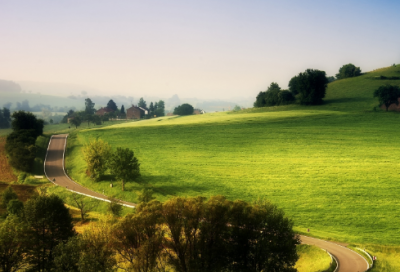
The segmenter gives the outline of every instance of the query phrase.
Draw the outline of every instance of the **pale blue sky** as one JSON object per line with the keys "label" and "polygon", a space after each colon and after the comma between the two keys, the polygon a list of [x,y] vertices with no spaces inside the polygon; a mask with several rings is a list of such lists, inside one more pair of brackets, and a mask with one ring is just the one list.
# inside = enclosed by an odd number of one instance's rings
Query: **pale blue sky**
{"label": "pale blue sky", "polygon": [[330,75],[334,75],[342,65],[351,62],[367,71],[400,62],[400,15],[400,1],[216,1],[162,0],[130,1],[80,0],[8,0],[0,0],[0,79],[79,84],[100,90],[101,94],[116,94],[138,96],[153,95],[167,97],[177,94],[182,97],[217,98],[245,96],[254,96],[274,81],[286,88],[290,78],[308,68],[324,70]]}

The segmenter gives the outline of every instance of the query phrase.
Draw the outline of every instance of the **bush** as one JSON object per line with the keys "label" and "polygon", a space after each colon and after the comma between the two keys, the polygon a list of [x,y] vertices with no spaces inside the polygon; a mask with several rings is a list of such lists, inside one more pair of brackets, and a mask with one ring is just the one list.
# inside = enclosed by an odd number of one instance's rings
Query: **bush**
{"label": "bush", "polygon": [[361,71],[360,67],[356,67],[356,66],[350,63],[345,65],[344,65],[339,69],[339,73],[335,75],[337,79],[342,79],[351,77],[355,77],[361,75]]}
{"label": "bush", "polygon": [[175,108],[173,114],[180,115],[192,115],[194,111],[194,107],[189,104],[185,103]]}
{"label": "bush", "polygon": [[11,214],[15,215],[19,217],[23,217],[24,210],[24,206],[22,202],[17,199],[10,200],[7,206],[7,211],[10,215]]}
{"label": "bush", "polygon": [[14,200],[18,200],[18,197],[14,190],[10,187],[12,186],[8,186],[4,191],[1,196],[1,206],[6,209],[10,201]]}

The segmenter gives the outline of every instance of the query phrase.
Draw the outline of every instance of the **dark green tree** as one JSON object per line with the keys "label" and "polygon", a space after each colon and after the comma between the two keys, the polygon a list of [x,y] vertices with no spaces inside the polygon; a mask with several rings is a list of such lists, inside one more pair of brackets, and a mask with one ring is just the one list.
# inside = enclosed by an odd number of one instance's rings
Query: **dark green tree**
{"label": "dark green tree", "polygon": [[28,259],[34,271],[49,271],[53,265],[53,250],[58,244],[67,242],[69,238],[75,234],[73,227],[71,215],[61,199],[55,195],[51,195],[49,196],[37,196],[27,201],[25,205],[25,217],[28,224],[30,239],[32,242]]}
{"label": "dark green tree", "polygon": [[139,100],[138,107],[147,108],[146,102],[143,98],[142,96]]}
{"label": "dark green tree", "polygon": [[326,77],[325,71],[315,70],[311,69],[307,69],[306,71],[292,78],[289,83],[290,92],[295,95],[298,94],[298,97],[301,104],[306,105],[315,105],[322,104],[323,100],[322,100],[325,96],[326,89],[328,81]]}
{"label": "dark green tree", "polygon": [[116,111],[118,108],[115,102],[111,99],[107,104],[107,108],[112,109],[110,110]]}
{"label": "dark green tree", "polygon": [[29,112],[21,111],[17,111],[12,114],[12,118],[13,118],[11,125],[12,129],[17,132],[18,130],[18,132],[22,130],[30,130],[32,134],[35,138],[43,134],[44,121],[40,119],[37,119],[36,116]]}
{"label": "dark green tree", "polygon": [[151,102],[149,108],[149,116],[152,117],[153,117],[154,113],[154,107],[153,102]]}
{"label": "dark green tree", "polygon": [[90,98],[86,98],[88,99],[85,99],[85,113],[89,115],[90,115],[94,114],[96,110],[95,109],[94,107],[95,105]]}
{"label": "dark green tree", "polygon": [[399,86],[386,84],[388,85],[381,86],[377,89],[374,91],[373,96],[378,98],[379,99],[379,103],[385,105],[386,109],[387,112],[389,110],[388,109],[391,104],[395,104],[398,105],[399,103],[398,99],[400,96],[400,90]]}
{"label": "dark green tree", "polygon": [[28,267],[28,260],[26,257],[30,244],[30,238],[28,235],[28,230],[25,222],[20,218],[12,214],[7,217],[5,221],[0,224],[0,264],[1,270],[6,272],[23,271]]}
{"label": "dark green tree", "polygon": [[78,272],[82,271],[79,266],[79,264],[82,248],[82,242],[79,236],[73,236],[65,243],[61,243],[57,245],[54,249],[54,271],[73,272]]}
{"label": "dark green tree", "polygon": [[278,105],[284,105],[291,104],[295,102],[295,98],[293,94],[289,91],[287,90],[283,90],[278,93],[277,102],[278,100]]}
{"label": "dark green tree", "polygon": [[294,97],[291,93],[286,90],[282,91],[280,87],[277,83],[274,82],[273,81],[265,92],[261,92],[257,95],[256,100],[254,103],[254,107],[263,107],[268,106],[283,105],[290,104],[294,102]]}
{"label": "dark green tree", "polygon": [[163,100],[159,100],[157,104],[157,108],[155,110],[154,115],[158,116],[156,117],[165,116],[165,104]]}
{"label": "dark green tree", "polygon": [[360,67],[356,67],[356,66],[350,63],[345,65],[344,65],[339,69],[339,73],[335,75],[338,80],[341,79],[352,77],[355,77],[361,75],[361,71]]}
{"label": "dark green tree", "polygon": [[76,128],[81,125],[82,121],[82,119],[78,116],[73,117],[70,121],[70,123],[71,123],[76,126]]}
{"label": "dark green tree", "polygon": [[129,180],[133,180],[140,176],[140,165],[137,159],[134,155],[133,151],[127,148],[118,148],[112,154],[109,162],[110,168],[112,172],[116,177],[116,178],[121,180],[122,184],[122,192],[125,188],[125,183]]}
{"label": "dark green tree", "polygon": [[121,107],[121,111],[120,109],[121,114],[125,115],[126,114],[125,109],[123,104]]}
{"label": "dark green tree", "polygon": [[36,142],[35,131],[33,130],[18,130],[20,131],[15,131],[9,134],[7,137],[5,148],[9,157],[9,161],[10,165],[16,169],[21,171],[28,172],[31,170],[36,153],[35,140]]}
{"label": "dark green tree", "polygon": [[173,114],[180,115],[192,115],[194,111],[194,109],[192,105],[185,103],[177,107],[175,107]]}
{"label": "dark green tree", "polygon": [[0,128],[10,128],[11,124],[11,120],[10,111],[8,108],[4,107],[2,111],[0,108]]}

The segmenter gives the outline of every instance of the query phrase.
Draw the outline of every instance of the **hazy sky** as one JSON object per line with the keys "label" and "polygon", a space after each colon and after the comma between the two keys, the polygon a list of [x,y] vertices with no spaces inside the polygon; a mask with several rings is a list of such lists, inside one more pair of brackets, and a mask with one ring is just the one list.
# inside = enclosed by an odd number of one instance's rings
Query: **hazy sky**
{"label": "hazy sky", "polygon": [[400,0],[360,1],[304,1],[204,0],[198,1],[184,0],[146,1],[98,0],[0,0],[0,79],[19,81],[57,82],[82,85],[100,90],[100,94],[116,94],[138,96],[154,95],[168,97],[177,94],[182,97],[215,98],[246,96],[254,96],[274,81],[286,88],[290,78],[308,68],[324,70],[330,75],[334,75],[343,64],[352,63],[366,71],[400,62]]}

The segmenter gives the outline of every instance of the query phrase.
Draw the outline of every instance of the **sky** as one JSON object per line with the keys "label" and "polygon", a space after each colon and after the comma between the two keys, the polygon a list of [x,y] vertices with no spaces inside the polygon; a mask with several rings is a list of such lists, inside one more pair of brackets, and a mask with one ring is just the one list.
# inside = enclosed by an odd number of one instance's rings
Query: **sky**
{"label": "sky", "polygon": [[104,95],[151,96],[170,97],[176,93],[181,97],[195,97],[203,99],[223,99],[235,97],[255,97],[259,92],[267,89],[271,82],[277,82],[284,90],[292,77],[308,68],[323,70],[330,76],[335,75],[343,64],[351,63],[360,67],[363,72],[400,63],[400,15],[400,0],[368,1],[345,1],[231,0],[149,0],[143,1],[129,0],[0,0],[0,79],[9,80],[59,83],[79,85],[93,94]]}

